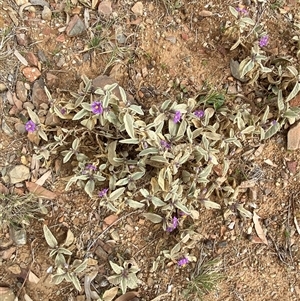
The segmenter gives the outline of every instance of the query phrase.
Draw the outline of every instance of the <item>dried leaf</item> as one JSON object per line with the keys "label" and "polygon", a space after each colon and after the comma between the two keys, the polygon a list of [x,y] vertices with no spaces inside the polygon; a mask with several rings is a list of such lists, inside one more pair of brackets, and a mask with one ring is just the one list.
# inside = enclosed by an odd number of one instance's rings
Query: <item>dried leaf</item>
{"label": "dried leaf", "polygon": [[115,301],[129,301],[133,299],[134,298],[139,296],[139,293],[134,291],[130,291],[132,292],[128,292],[118,297]]}
{"label": "dried leaf", "polygon": [[118,287],[114,287],[110,289],[106,291],[105,291],[102,297],[103,301],[112,301],[114,299],[118,292]]}
{"label": "dried leaf", "polygon": [[50,191],[35,183],[31,182],[26,182],[26,186],[29,191],[38,197],[44,198],[52,200],[56,198],[56,194],[55,193]]}
{"label": "dried leaf", "polygon": [[267,245],[268,245],[268,242],[264,232],[259,222],[259,217],[256,213],[255,211],[253,214],[253,220],[256,232],[258,236],[262,241],[264,243]]}
{"label": "dried leaf", "polygon": [[213,13],[211,11],[203,10],[199,12],[199,16],[204,17],[209,17],[213,15]]}
{"label": "dried leaf", "polygon": [[42,186],[49,177],[51,174],[51,170],[48,171],[41,176],[35,183],[41,186]]}
{"label": "dried leaf", "polygon": [[15,49],[14,52],[14,54],[23,65],[28,66],[28,63],[26,59],[20,54],[18,50]]}

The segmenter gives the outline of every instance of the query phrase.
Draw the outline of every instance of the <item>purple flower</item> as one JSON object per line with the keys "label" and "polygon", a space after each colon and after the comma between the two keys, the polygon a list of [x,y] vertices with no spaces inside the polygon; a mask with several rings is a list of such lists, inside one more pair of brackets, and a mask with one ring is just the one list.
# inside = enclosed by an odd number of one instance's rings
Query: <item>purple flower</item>
{"label": "purple flower", "polygon": [[275,121],[274,119],[271,123],[272,126],[276,125],[277,123],[276,119]]}
{"label": "purple flower", "polygon": [[96,171],[97,167],[95,165],[91,164],[87,164],[85,168],[86,170],[95,171]]}
{"label": "purple flower", "polygon": [[177,264],[178,262],[178,266],[182,267],[183,266],[184,266],[189,263],[189,262],[188,258],[184,257],[182,259],[178,260]]}
{"label": "purple flower", "polygon": [[102,103],[98,101],[94,101],[91,105],[92,111],[94,114],[102,114],[103,112],[103,108]]}
{"label": "purple flower", "polygon": [[168,232],[171,232],[177,228],[179,223],[179,221],[177,217],[173,217],[172,221],[172,225],[166,228],[167,233]]}
{"label": "purple flower", "polygon": [[178,123],[181,119],[181,115],[182,115],[180,111],[176,111],[174,116],[173,119],[174,123]]}
{"label": "purple flower", "polygon": [[162,140],[160,142],[161,146],[165,149],[170,149],[171,147],[170,143],[166,142],[168,141]]}
{"label": "purple flower", "polygon": [[62,115],[66,114],[67,110],[65,108],[61,108],[60,112]]}
{"label": "purple flower", "polygon": [[36,131],[37,127],[35,123],[31,120],[29,120],[25,125],[26,132],[27,131],[30,133],[32,133]]}
{"label": "purple flower", "polygon": [[246,15],[248,14],[248,11],[244,8],[236,7],[236,10],[240,13]]}
{"label": "purple flower", "polygon": [[194,115],[199,118],[202,118],[204,115],[204,111],[202,110],[198,110],[194,112]]}
{"label": "purple flower", "polygon": [[267,35],[263,36],[262,36],[259,41],[259,46],[262,47],[266,46],[268,44],[269,40],[269,36]]}
{"label": "purple flower", "polygon": [[99,197],[103,197],[107,194],[108,190],[108,188],[105,188],[101,190],[98,194]]}

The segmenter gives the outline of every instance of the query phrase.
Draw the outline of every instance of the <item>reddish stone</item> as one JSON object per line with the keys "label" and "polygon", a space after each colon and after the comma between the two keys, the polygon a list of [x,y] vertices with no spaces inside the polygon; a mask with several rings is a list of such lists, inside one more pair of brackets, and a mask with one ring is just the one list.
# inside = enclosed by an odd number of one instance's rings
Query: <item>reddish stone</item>
{"label": "reddish stone", "polygon": [[41,76],[41,72],[35,67],[25,67],[22,71],[23,74],[28,81],[33,82]]}
{"label": "reddish stone", "polygon": [[33,52],[28,52],[26,55],[26,60],[28,61],[29,65],[34,66],[38,67],[36,66],[38,66],[38,62],[39,62],[37,57],[36,56]]}

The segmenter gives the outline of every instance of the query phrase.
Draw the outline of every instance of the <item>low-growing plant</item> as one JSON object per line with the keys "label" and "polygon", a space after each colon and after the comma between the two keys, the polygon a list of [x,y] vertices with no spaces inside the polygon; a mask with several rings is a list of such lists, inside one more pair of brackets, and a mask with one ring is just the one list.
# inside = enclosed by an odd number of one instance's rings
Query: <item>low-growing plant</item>
{"label": "low-growing plant", "polygon": [[26,194],[22,195],[14,194],[6,194],[0,193],[0,228],[7,226],[18,227],[22,227],[30,224],[30,219],[35,218],[37,213],[41,213],[42,208],[42,204],[40,204],[36,196],[32,194]]}
{"label": "low-growing plant", "polygon": [[[100,208],[105,207],[114,212],[120,213],[129,207],[143,211],[143,216],[154,223],[161,223],[163,230],[174,235],[178,241],[169,249],[160,251],[159,255],[153,264],[152,271],[156,270],[159,264],[176,263],[181,267],[196,259],[192,254],[199,237],[192,227],[186,227],[186,219],[192,223],[199,218],[200,208],[215,209],[223,209],[224,218],[234,213],[251,219],[252,213],[239,199],[240,188],[231,171],[231,162],[234,155],[247,143],[268,139],[278,132],[285,124],[294,122],[299,119],[300,110],[296,107],[290,107],[289,102],[300,92],[299,73],[296,63],[296,58],[279,56],[270,58],[265,50],[271,38],[264,27],[243,7],[236,8],[230,7],[234,20],[225,30],[224,35],[234,40],[234,44],[231,49],[243,48],[243,56],[237,64],[234,76],[245,84],[263,87],[265,94],[259,111],[248,102],[236,102],[222,92],[213,91],[190,98],[183,98],[177,102],[169,98],[159,105],[154,103],[148,111],[133,102],[124,89],[116,84],[101,88],[93,86],[93,81],[83,75],[81,83],[77,92],[71,92],[71,97],[53,100],[49,91],[46,91],[52,105],[50,113],[59,117],[61,123],[52,127],[47,127],[41,124],[37,116],[29,108],[28,112],[30,119],[25,126],[29,133],[39,136],[45,141],[43,146],[34,148],[39,158],[47,166],[51,165],[53,157],[61,156],[72,172],[67,178],[66,190],[78,184],[93,200],[98,200]],[[57,265],[55,281],[71,280],[78,289],[77,264],[69,270],[70,251],[57,243],[52,236],[48,243]],[[213,288],[219,276],[201,262],[196,274],[191,277],[190,288],[200,296]],[[122,267],[110,262],[112,268],[116,274],[108,279],[113,283],[120,286],[123,292],[138,285],[136,274],[139,269],[125,262]],[[79,270],[83,267],[81,262]]]}
{"label": "low-growing plant", "polygon": [[87,260],[82,261],[77,259],[72,260],[72,252],[67,248],[70,247],[74,241],[74,236],[72,232],[68,229],[66,240],[59,246],[58,242],[48,227],[45,224],[43,227],[44,236],[48,245],[49,245],[51,249],[50,253],[50,257],[54,257],[54,269],[50,272],[55,272],[52,276],[52,280],[54,284],[59,284],[63,281],[71,282],[78,291],[82,290],[80,282],[78,278],[79,274],[85,270],[87,266]]}
{"label": "low-growing plant", "polygon": [[205,295],[215,290],[218,283],[224,278],[220,272],[221,261],[216,259],[217,260],[210,260],[206,262],[199,260],[196,265],[196,267],[193,272],[185,290],[184,293],[189,299],[193,298],[193,300],[202,300]]}
{"label": "low-growing plant", "polygon": [[116,274],[116,275],[109,276],[108,279],[111,283],[115,285],[120,286],[121,289],[123,294],[127,291],[127,288],[133,289],[138,287],[138,285],[140,282],[135,274],[138,273],[140,269],[133,263],[135,262],[128,261],[124,261],[123,266],[120,266],[110,261],[110,265],[112,269]]}

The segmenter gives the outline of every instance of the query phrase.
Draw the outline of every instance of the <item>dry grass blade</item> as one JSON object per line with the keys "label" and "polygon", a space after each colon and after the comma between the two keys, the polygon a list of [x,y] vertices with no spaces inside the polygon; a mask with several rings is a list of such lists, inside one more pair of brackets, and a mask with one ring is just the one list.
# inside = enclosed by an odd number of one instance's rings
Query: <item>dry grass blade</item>
{"label": "dry grass blade", "polygon": [[264,244],[268,245],[268,242],[264,232],[259,222],[259,217],[254,211],[253,216],[253,220],[256,232],[258,236]]}

